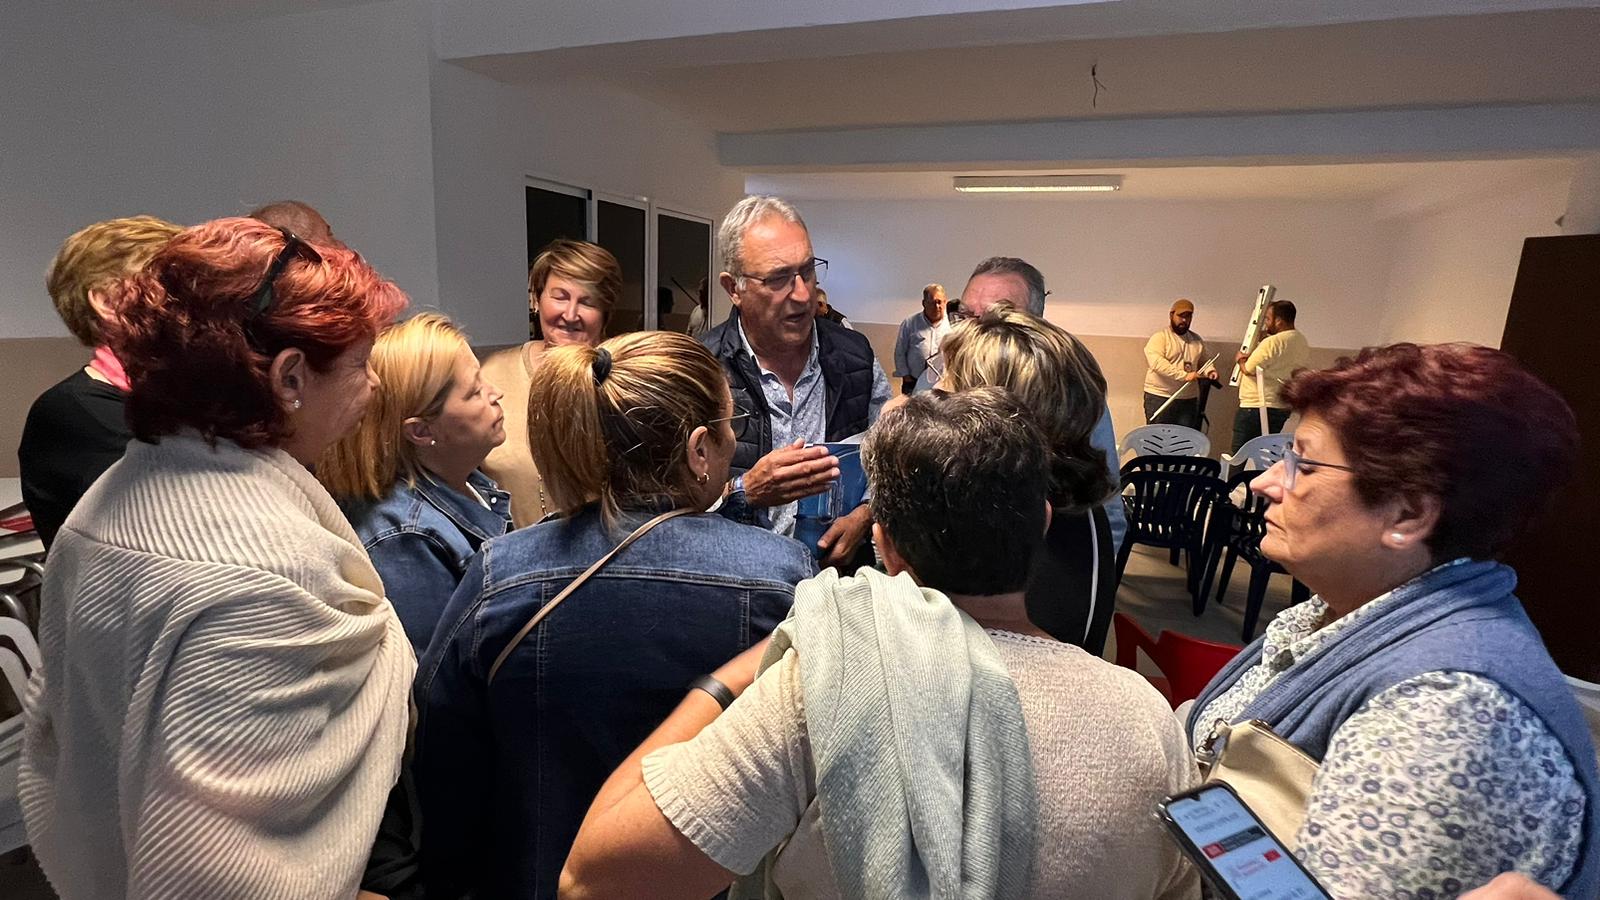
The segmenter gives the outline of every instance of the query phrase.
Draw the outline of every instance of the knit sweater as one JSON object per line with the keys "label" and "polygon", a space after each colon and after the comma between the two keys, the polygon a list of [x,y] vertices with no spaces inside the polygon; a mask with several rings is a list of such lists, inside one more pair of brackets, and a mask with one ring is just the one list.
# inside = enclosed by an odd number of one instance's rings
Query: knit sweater
{"label": "knit sweater", "polygon": [[364,550],[332,500],[306,469],[281,450],[247,451],[221,440],[214,449],[193,434],[165,437],[158,445],[136,441],[72,511],[52,550],[43,587],[42,665],[30,683],[20,792],[33,850],[62,900],[85,898],[353,898],[404,747],[414,656]]}
{"label": "knit sweater", "polygon": [[[855,898],[997,898],[1026,896],[1031,886],[1036,809],[1034,773],[1017,688],[984,630],[937,592],[921,590],[906,574],[893,578],[871,569],[843,579],[832,568],[797,586],[792,615],[775,632],[762,666],[776,665],[790,648],[798,650],[806,708],[806,728],[815,769],[820,834],[841,896]],[[766,870],[736,884],[731,896],[776,895]]]}

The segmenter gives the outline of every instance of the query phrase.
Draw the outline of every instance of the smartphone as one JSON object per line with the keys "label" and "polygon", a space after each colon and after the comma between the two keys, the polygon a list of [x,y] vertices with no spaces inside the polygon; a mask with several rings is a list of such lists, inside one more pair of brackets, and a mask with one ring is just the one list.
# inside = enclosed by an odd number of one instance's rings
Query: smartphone
{"label": "smartphone", "polygon": [[1222,782],[1213,782],[1168,798],[1158,805],[1160,818],[1215,892],[1228,900],[1327,900],[1330,896],[1315,879],[1268,830],[1231,787]]}

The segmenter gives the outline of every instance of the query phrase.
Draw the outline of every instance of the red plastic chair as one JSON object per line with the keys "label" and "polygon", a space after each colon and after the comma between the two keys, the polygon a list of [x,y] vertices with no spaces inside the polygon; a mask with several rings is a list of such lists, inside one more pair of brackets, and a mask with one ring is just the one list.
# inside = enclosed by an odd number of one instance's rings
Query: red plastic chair
{"label": "red plastic chair", "polygon": [[1163,631],[1158,638],[1152,638],[1133,618],[1119,611],[1112,617],[1116,641],[1116,665],[1137,670],[1137,651],[1142,649],[1165,677],[1149,679],[1166,697],[1174,708],[1199,694],[1209,682],[1240,650],[1241,646],[1204,640],[1172,631]]}

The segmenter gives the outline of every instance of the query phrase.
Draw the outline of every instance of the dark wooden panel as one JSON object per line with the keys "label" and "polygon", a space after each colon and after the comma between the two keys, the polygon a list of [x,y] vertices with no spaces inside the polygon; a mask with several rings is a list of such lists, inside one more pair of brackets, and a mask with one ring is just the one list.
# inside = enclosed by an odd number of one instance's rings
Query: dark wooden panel
{"label": "dark wooden panel", "polygon": [[1594,320],[1600,304],[1600,235],[1530,238],[1525,241],[1501,347],[1562,393],[1576,414],[1583,442],[1578,474],[1547,517],[1519,539],[1506,558],[1519,575],[1518,593],[1557,662],[1569,675],[1600,683],[1600,568],[1593,563],[1600,548],[1600,366],[1600,332]]}

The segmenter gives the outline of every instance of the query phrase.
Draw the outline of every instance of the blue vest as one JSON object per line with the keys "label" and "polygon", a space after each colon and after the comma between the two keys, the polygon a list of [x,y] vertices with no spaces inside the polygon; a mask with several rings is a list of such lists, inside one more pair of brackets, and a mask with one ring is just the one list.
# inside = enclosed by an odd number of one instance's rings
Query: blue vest
{"label": "blue vest", "polygon": [[[868,338],[821,317],[815,321],[819,365],[822,371],[826,400],[825,441],[839,441],[864,431],[868,428],[875,356]],[[768,406],[761,384],[759,368],[753,356],[745,350],[739,332],[739,313],[735,307],[724,322],[699,338],[724,365],[735,406],[760,414],[735,427],[736,447],[731,464],[732,474],[742,474],[773,449]]]}
{"label": "blue vest", "polygon": [[[1561,891],[1565,897],[1590,900],[1600,894],[1600,780],[1588,727],[1570,688],[1546,650],[1538,632],[1514,596],[1515,574],[1510,568],[1495,562],[1475,561],[1433,571],[1399,588],[1383,610],[1286,671],[1242,711],[1237,720],[1260,720],[1315,759],[1324,757],[1332,734],[1371,698],[1399,683],[1427,673],[1447,670],[1475,674],[1493,681],[1528,705],[1563,746],[1587,797],[1578,861]],[[1210,683],[1194,703],[1187,726],[1191,736],[1210,729],[1198,721],[1201,711],[1261,660],[1265,635],[1244,648]]]}

